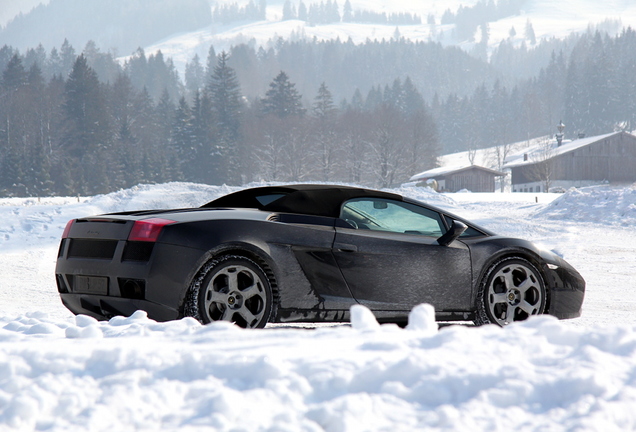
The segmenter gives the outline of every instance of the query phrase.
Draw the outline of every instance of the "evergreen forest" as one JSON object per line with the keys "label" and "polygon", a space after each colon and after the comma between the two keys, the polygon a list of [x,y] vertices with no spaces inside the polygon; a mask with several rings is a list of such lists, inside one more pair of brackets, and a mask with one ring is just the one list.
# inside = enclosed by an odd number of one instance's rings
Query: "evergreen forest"
{"label": "evergreen forest", "polygon": [[[399,37],[357,45],[350,41],[278,40],[266,48],[240,44],[218,54],[212,46],[206,59],[193,57],[182,75],[162,52],[146,53],[140,48],[123,61],[90,41],[80,52],[67,41],[48,51],[41,46],[22,52],[5,44],[0,50],[0,196],[94,195],[146,183],[181,181],[238,185],[260,180],[294,182],[316,181],[349,182],[381,188],[405,182],[413,174],[436,166],[440,154],[496,146],[552,134],[561,120],[567,125],[566,137],[601,134],[621,129],[630,130],[636,123],[636,33],[629,28],[613,38],[595,30],[563,41],[544,41],[532,49],[503,44],[486,61],[436,42],[412,42]],[[544,66],[518,77],[500,66],[513,62],[521,66],[549,48]]]}

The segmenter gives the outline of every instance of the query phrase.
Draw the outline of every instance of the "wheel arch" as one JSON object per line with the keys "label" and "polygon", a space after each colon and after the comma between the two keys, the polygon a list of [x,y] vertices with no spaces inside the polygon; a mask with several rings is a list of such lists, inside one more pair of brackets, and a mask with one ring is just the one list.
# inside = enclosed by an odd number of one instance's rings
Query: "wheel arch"
{"label": "wheel arch", "polygon": [[526,260],[532,264],[538,271],[543,280],[545,287],[545,293],[546,297],[545,304],[544,313],[548,313],[550,309],[551,295],[551,280],[548,273],[546,264],[538,254],[531,250],[519,247],[515,248],[510,248],[502,250],[498,253],[492,256],[482,265],[478,275],[474,282],[473,294],[475,311],[477,311],[477,305],[480,300],[479,295],[480,287],[489,271],[493,266],[506,259],[521,258]]}
{"label": "wheel arch", "polygon": [[191,295],[196,283],[207,270],[211,263],[227,256],[236,256],[245,258],[250,260],[257,264],[263,271],[268,279],[272,291],[273,311],[271,319],[275,319],[280,301],[280,297],[276,274],[278,273],[275,263],[263,249],[251,244],[240,242],[224,244],[207,251],[195,266],[188,281],[179,309],[181,317],[189,316],[185,310],[188,296]]}

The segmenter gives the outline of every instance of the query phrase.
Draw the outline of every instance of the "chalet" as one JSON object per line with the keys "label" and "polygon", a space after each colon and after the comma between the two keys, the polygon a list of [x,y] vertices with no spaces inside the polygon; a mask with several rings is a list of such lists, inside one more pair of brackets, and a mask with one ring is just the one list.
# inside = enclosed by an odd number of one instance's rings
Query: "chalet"
{"label": "chalet", "polygon": [[544,192],[554,188],[580,187],[605,183],[636,183],[636,136],[626,132],[616,132],[608,134],[569,141],[558,139],[548,140],[544,143],[524,150],[507,158],[503,168],[511,171],[511,186],[513,192]]}
{"label": "chalet", "polygon": [[437,185],[437,190],[441,192],[456,192],[462,190],[468,190],[472,192],[495,192],[495,178],[507,175],[502,172],[476,165],[471,165],[462,167],[441,167],[422,172],[413,176],[410,180],[416,182],[431,182],[433,179]]}

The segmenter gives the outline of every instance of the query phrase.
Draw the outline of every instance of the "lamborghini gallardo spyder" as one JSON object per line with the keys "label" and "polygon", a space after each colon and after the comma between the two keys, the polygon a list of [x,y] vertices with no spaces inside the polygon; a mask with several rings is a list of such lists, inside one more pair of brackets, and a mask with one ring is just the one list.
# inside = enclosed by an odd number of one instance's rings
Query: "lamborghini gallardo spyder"
{"label": "lamborghini gallardo spyder", "polygon": [[252,188],[226,195],[198,208],[134,211],[79,218],[69,221],[63,234],[56,265],[56,282],[63,304],[74,313],[103,319],[145,310],[152,319],[163,321],[192,316],[204,323],[225,319],[245,328],[260,328],[271,322],[348,322],[350,306],[360,304],[367,306],[380,322],[405,323],[412,307],[425,302],[435,307],[437,321],[473,321],[478,324],[494,323],[501,326],[540,314],[549,314],[562,319],[580,316],[586,282],[564,259],[525,240],[500,236],[446,211],[393,193],[334,185],[290,185]]}

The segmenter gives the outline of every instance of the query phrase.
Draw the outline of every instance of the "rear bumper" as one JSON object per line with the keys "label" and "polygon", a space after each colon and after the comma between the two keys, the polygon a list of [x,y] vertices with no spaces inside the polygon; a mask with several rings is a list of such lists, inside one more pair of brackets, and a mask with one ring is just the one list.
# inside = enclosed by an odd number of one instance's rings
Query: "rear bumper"
{"label": "rear bumper", "polygon": [[147,312],[149,317],[158,321],[165,321],[177,319],[181,316],[178,310],[146,300],[121,298],[97,295],[85,294],[60,293],[62,302],[69,310],[75,314],[82,314],[90,316],[100,320],[105,320],[118,315],[125,316],[129,316],[138,310],[143,310]]}
{"label": "rear bumper", "polygon": [[178,319],[181,313],[182,304],[188,288],[205,255],[204,251],[187,247],[160,243],[156,243],[145,261],[125,260],[126,241],[120,240],[111,259],[69,257],[68,246],[63,243],[57,260],[56,275],[58,290],[63,304],[75,314],[84,314],[100,319],[106,319],[118,315],[129,316],[137,310],[147,310],[149,318],[159,321]]}

